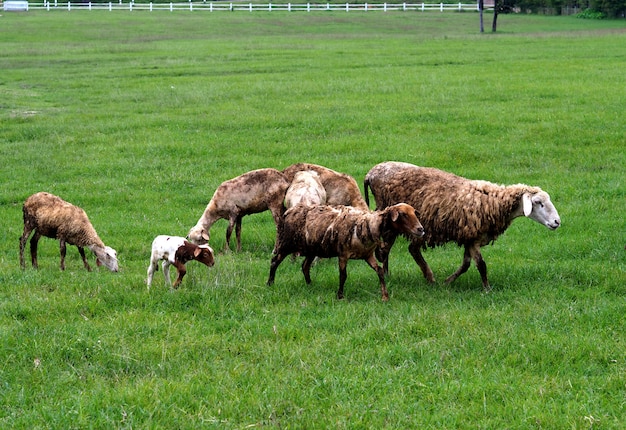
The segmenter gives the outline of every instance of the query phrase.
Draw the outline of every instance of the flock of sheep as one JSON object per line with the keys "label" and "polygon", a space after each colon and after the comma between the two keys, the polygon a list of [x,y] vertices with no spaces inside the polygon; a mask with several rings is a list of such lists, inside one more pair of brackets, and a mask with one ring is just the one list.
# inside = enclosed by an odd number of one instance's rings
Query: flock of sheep
{"label": "flock of sheep", "polygon": [[[208,245],[211,227],[219,218],[228,220],[225,248],[229,248],[233,227],[236,233],[237,250],[241,250],[241,221],[244,216],[269,210],[272,214],[277,232],[267,285],[273,284],[278,266],[288,255],[304,256],[302,268],[306,283],[310,283],[310,268],[315,258],[338,257],[339,275],[338,299],[343,298],[347,261],[351,259],[365,260],[378,275],[383,300],[388,300],[385,278],[388,268],[388,257],[396,238],[401,234],[409,240],[409,251],[428,282],[435,283],[433,273],[422,255],[422,249],[454,242],[465,249],[462,264],[445,282],[450,283],[466,272],[473,259],[480,274],[484,291],[490,291],[486,265],[479,248],[497,239],[517,217],[525,216],[553,230],[560,226],[560,218],[548,194],[539,188],[521,184],[505,186],[479,180],[470,180],[438,169],[391,161],[377,164],[366,175],[364,181],[365,199],[361,194],[355,178],[316,164],[297,163],[281,171],[270,168],[251,171],[223,183],[218,187],[196,225],[191,228],[186,238],[161,235],[154,238],[147,274],[148,289],[160,260],[167,283],[176,288],[185,274],[185,262],[196,260],[210,267],[214,265],[214,250]],[[83,210],[49,193],[41,192],[28,197],[23,206],[24,232],[20,239],[20,265],[25,269],[24,248],[29,236],[34,231],[30,244],[32,265],[37,268],[37,245],[41,235],[60,240],[61,270],[65,269],[66,244],[76,245],[87,270],[91,270],[84,253],[85,246],[96,255],[96,263],[116,272],[118,268],[116,251],[103,243]],[[169,265],[176,266],[179,275],[173,285],[169,276]],[[377,203],[374,212],[369,209],[369,190]]]}

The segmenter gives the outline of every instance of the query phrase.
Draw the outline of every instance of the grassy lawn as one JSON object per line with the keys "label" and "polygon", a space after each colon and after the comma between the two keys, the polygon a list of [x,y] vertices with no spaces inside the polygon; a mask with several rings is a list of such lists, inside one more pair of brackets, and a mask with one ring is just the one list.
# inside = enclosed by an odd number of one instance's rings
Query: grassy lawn
{"label": "grassy lawn", "polygon": [[[2,13],[0,23],[0,428],[468,428],[619,429],[626,415],[626,334],[625,107],[626,24],[622,21],[589,21],[570,17],[500,16],[498,34],[480,34],[475,13],[95,12]],[[484,295],[475,266],[451,285],[441,283],[461,263],[462,251],[453,244],[424,253],[439,282],[428,286],[401,239],[391,253],[390,301],[382,304],[376,276],[364,262],[350,261],[344,301],[335,300],[338,276],[336,260],[322,261],[312,268],[313,285],[306,286],[298,262],[281,264],[273,287],[266,286],[275,229],[269,212],[243,218],[242,252],[223,253],[226,221],[214,224],[210,244],[218,251],[213,269],[191,262],[180,289],[171,293],[157,272],[149,294],[144,283],[152,239],[159,234],[186,235],[221,182],[258,167],[282,168],[299,161],[318,163],[354,176],[359,184],[371,166],[386,160],[400,160],[500,183],[529,183],[549,192],[562,217],[562,227],[552,232],[529,220],[517,220],[494,245],[483,248],[493,292]],[[104,242],[118,251],[121,272],[85,272],[75,247],[68,247],[67,270],[60,272],[58,242],[41,239],[38,270],[19,268],[18,240],[23,230],[21,204],[31,194],[44,189],[84,208]]]}

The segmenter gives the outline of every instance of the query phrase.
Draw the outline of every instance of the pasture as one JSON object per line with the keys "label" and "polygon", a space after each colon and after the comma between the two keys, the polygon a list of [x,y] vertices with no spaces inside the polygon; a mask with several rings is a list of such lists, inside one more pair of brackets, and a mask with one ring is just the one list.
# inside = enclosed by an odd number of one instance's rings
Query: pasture
{"label": "pasture", "polygon": [[[0,372],[0,428],[545,428],[622,428],[626,411],[625,295],[626,291],[626,155],[625,88],[626,32],[624,21],[589,21],[570,17],[500,16],[498,34],[479,34],[476,13],[328,13],[36,12],[0,15]],[[269,212],[243,218],[242,252],[223,253],[226,220],[211,229],[211,246],[218,252],[212,269],[191,261],[180,289],[169,292],[159,271],[148,293],[145,281],[152,239],[158,234],[187,235],[221,181],[264,166],[281,169],[299,160],[317,163],[354,176],[359,184],[372,165],[385,160],[400,160],[500,183],[527,183],[547,190],[561,215],[562,227],[553,232],[527,219],[518,219],[494,245],[483,248],[493,292],[484,295],[475,266],[451,285],[441,283],[461,263],[462,251],[453,244],[424,252],[438,282],[429,286],[407,251],[407,241],[399,239],[390,256],[389,303],[381,303],[376,274],[362,261],[350,261],[344,301],[335,300],[338,278],[336,260],[321,261],[311,269],[313,284],[306,286],[298,262],[283,262],[272,287],[266,286],[275,229]],[[38,270],[19,268],[18,240],[23,230],[21,204],[31,193],[46,190],[84,208],[103,241],[118,251],[120,273],[84,270],[75,247],[68,247],[65,272],[60,272],[58,241],[40,240]]]}

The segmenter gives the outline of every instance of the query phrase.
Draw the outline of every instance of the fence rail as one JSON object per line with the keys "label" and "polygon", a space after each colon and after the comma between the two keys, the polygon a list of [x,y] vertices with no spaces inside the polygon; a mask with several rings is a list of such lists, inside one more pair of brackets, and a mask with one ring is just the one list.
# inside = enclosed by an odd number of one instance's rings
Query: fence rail
{"label": "fence rail", "polygon": [[[340,4],[334,3],[280,3],[276,4],[270,3],[218,2],[196,1],[198,2],[160,3],[110,2],[106,3],[78,1],[74,2],[70,1],[63,2],[52,0],[38,3],[27,3],[26,10],[64,10],[68,11],[75,10],[141,11],[207,11],[211,12],[224,11],[284,11],[293,12],[302,11],[306,12],[319,11],[342,11],[346,12],[359,11],[363,12],[368,11],[441,11],[478,11],[477,3],[363,3],[359,4],[351,3]],[[8,0],[4,2],[5,7],[12,2]]]}

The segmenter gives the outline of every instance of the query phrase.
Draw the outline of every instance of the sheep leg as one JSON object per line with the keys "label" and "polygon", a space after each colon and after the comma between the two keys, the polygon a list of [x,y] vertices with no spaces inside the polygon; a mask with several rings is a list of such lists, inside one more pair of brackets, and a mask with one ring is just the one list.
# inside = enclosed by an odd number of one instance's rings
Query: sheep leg
{"label": "sheep leg", "polygon": [[421,241],[412,241],[409,246],[409,251],[412,256],[420,268],[425,278],[429,283],[433,284],[435,281],[433,273],[428,264],[425,260],[422,254],[421,249]]}
{"label": "sheep leg", "polygon": [[344,257],[338,257],[339,275],[339,288],[337,292],[337,299],[342,300],[344,297],[344,287],[347,277],[347,263],[348,259]]}
{"label": "sheep leg", "polygon": [[242,217],[238,217],[236,221],[235,229],[236,233],[237,248],[237,252],[241,252],[241,229]]}
{"label": "sheep leg", "polygon": [[158,261],[156,260],[151,259],[150,265],[148,266],[147,273],[147,287],[149,291],[151,286],[151,285],[154,273],[154,272],[158,270]]}
{"label": "sheep leg", "polygon": [[269,286],[273,285],[276,271],[278,267],[288,254],[284,253],[280,250],[276,250],[278,251],[272,256],[270,268],[270,272],[267,284]]}
{"label": "sheep leg", "polygon": [[38,231],[35,231],[35,232],[30,241],[30,249],[32,266],[35,268],[38,268],[37,255],[37,250],[38,242],[41,236]]}
{"label": "sheep leg", "polygon": [[229,251],[230,249],[230,241],[233,229],[234,228],[238,218],[237,214],[232,214],[229,219],[229,224],[226,231],[226,242],[224,247],[224,251]]}
{"label": "sheep leg", "polygon": [[306,284],[311,284],[310,271],[310,269],[315,258],[316,257],[310,256],[306,256],[302,264],[302,271],[304,275],[305,279]]}
{"label": "sheep leg", "polygon": [[375,253],[377,260],[381,262],[383,266],[384,273],[387,274],[389,273],[389,263],[388,261],[390,252],[396,240],[396,236],[392,236],[384,239],[382,244],[376,248]]}
{"label": "sheep leg", "polygon": [[60,268],[63,272],[65,269],[65,265],[66,247],[66,243],[64,239],[60,239]]}
{"label": "sheep leg", "polygon": [[24,252],[25,245],[28,238],[33,229],[33,228],[25,224],[24,229],[24,231],[20,239],[20,265],[22,269],[25,269]]}
{"label": "sheep leg", "polygon": [[173,263],[176,268],[178,272],[178,276],[173,285],[173,288],[178,288],[178,287],[182,281],[182,280],[186,273],[186,269],[185,265],[181,262],[180,261],[176,261]]}
{"label": "sheep leg", "polygon": [[85,252],[83,247],[77,247],[80,255],[84,264],[84,268],[85,267],[87,271],[91,271],[91,268],[86,258]]}
{"label": "sheep leg", "polygon": [[472,247],[470,251],[472,257],[481,276],[483,287],[484,292],[489,292],[491,289],[487,276],[487,267],[485,262],[480,251],[480,246],[476,245],[477,246]]}
{"label": "sheep leg", "polygon": [[167,283],[170,287],[172,287],[172,283],[170,278],[169,271],[170,262],[167,260],[163,260],[162,265],[164,276]]}
{"label": "sheep leg", "polygon": [[458,278],[462,274],[466,272],[470,266],[471,261],[472,257],[471,256],[472,252],[470,246],[465,246],[463,262],[459,269],[451,275],[445,280],[445,283],[448,284],[452,282]]}
{"label": "sheep leg", "polygon": [[366,261],[371,268],[375,270],[378,276],[381,288],[382,301],[388,301],[389,297],[385,281],[385,273],[383,267],[379,266],[375,257],[372,254]]}

